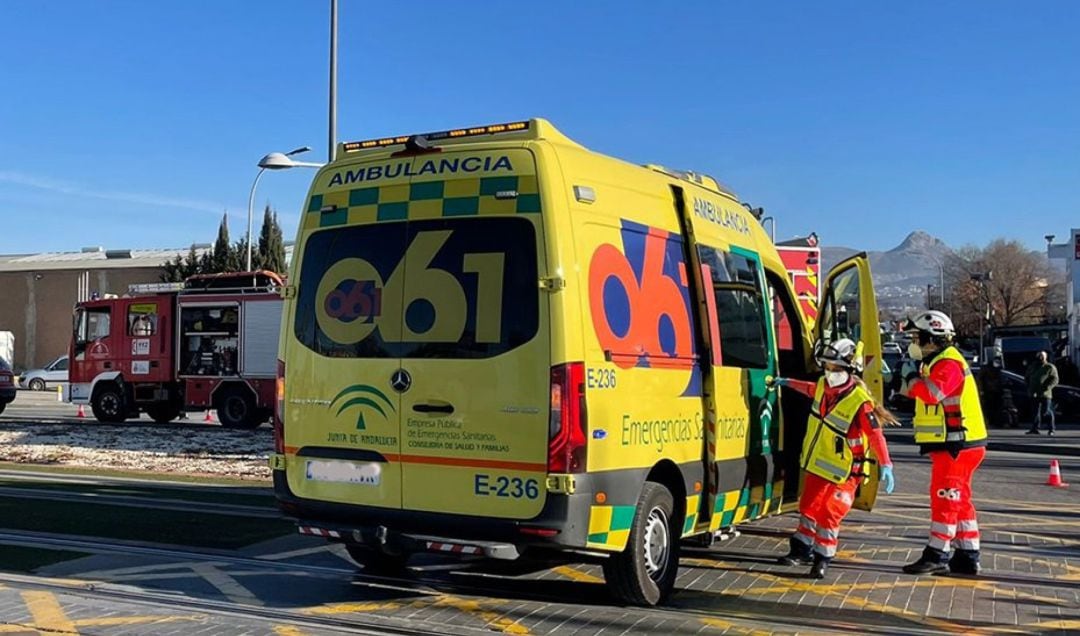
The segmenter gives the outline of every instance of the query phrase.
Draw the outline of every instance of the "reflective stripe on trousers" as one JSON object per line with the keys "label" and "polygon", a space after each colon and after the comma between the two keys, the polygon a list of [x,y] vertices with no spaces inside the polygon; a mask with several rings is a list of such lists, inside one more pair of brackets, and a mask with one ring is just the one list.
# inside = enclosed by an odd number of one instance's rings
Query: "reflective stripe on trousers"
{"label": "reflective stripe on trousers", "polygon": [[976,551],[980,550],[980,534],[977,521],[976,519],[959,521],[954,543],[956,548],[963,550],[972,550]]}
{"label": "reflective stripe on trousers", "polygon": [[801,515],[800,522],[795,534],[793,535],[795,539],[809,546],[813,544],[816,531],[816,524],[813,519],[806,515]]}

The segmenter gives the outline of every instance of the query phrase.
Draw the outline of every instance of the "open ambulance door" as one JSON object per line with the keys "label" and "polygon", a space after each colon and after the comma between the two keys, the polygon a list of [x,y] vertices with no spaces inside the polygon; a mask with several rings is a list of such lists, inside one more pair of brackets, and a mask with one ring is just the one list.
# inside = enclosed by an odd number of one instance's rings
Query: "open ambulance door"
{"label": "open ambulance door", "polygon": [[[867,253],[860,253],[840,263],[829,271],[823,292],[818,321],[815,327],[817,339],[827,343],[847,337],[857,344],[861,343],[864,369],[862,377],[878,405],[883,401],[882,349],[877,306]],[[857,492],[854,508],[870,510],[876,500],[880,470],[871,450],[867,448],[867,477]]]}

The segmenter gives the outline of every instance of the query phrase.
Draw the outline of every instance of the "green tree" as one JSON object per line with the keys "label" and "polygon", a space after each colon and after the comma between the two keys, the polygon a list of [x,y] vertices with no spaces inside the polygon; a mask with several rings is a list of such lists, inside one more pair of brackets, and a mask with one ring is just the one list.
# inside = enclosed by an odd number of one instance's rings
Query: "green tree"
{"label": "green tree", "polygon": [[204,271],[205,256],[199,256],[193,243],[186,255],[178,255],[172,260],[167,262],[163,267],[163,272],[160,276],[161,282],[182,282],[191,276],[200,273]]}
{"label": "green tree", "polygon": [[253,258],[255,268],[268,270],[277,273],[283,273],[285,268],[285,255],[283,235],[276,212],[272,211],[271,207],[267,205],[264,211],[264,216],[260,233],[257,252]]}
{"label": "green tree", "polygon": [[237,258],[237,251],[230,242],[227,213],[225,213],[219,226],[218,234],[207,263],[208,267],[203,273],[220,273],[240,270]]}

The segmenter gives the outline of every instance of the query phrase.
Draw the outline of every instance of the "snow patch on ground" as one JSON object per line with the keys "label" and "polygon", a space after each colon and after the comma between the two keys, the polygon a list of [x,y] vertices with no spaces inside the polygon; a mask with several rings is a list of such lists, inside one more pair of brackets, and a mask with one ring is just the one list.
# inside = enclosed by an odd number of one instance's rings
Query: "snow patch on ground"
{"label": "snow patch on ground", "polygon": [[107,425],[95,423],[61,424],[33,424],[1,422],[0,427],[0,461],[34,464],[58,464],[70,466],[126,470],[135,470],[171,474],[194,474],[265,480],[271,477],[267,459],[273,446],[272,431],[266,427],[251,431],[237,431],[217,427],[192,427],[161,425]]}

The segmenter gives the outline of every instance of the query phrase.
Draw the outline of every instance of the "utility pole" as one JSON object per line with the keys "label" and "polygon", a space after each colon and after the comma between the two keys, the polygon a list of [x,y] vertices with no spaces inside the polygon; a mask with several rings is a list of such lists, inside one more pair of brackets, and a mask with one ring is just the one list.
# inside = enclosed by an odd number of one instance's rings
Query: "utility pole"
{"label": "utility pole", "polygon": [[927,296],[926,299],[927,305],[927,309],[933,309],[931,299],[931,292],[933,285],[928,283],[926,286],[926,292]]}
{"label": "utility pole", "polygon": [[328,162],[335,160],[336,148],[337,98],[337,46],[338,0],[330,0],[330,49],[329,72],[329,110],[328,133]]}

